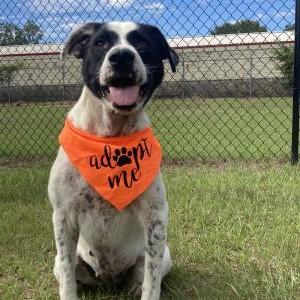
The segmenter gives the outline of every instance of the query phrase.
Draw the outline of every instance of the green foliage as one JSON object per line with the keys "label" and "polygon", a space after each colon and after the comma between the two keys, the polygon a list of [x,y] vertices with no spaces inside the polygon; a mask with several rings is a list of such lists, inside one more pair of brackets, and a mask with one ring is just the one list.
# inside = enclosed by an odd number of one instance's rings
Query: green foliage
{"label": "green foliage", "polygon": [[22,69],[23,65],[22,63],[16,63],[12,64],[1,64],[0,67],[0,84],[10,86],[14,78],[15,73]]}
{"label": "green foliage", "polygon": [[275,49],[274,52],[278,70],[281,72],[284,77],[284,85],[289,88],[292,88],[293,84],[294,61],[294,52],[293,47],[290,47],[283,44],[281,44],[279,48]]}
{"label": "green foliage", "polygon": [[236,22],[232,24],[232,23],[225,22],[223,25],[217,26],[212,30],[209,32],[214,35],[225,34],[243,33],[258,32],[266,32],[267,30],[266,26],[262,25],[257,21],[247,20],[248,19],[244,20],[241,20]]}
{"label": "green foliage", "polygon": [[295,28],[295,24],[287,24],[284,29],[286,31],[293,31]]}
{"label": "green foliage", "polygon": [[20,27],[12,23],[0,23],[0,46],[13,45],[37,44],[41,41],[43,34],[43,33],[40,27],[32,21],[27,21],[23,28]]}

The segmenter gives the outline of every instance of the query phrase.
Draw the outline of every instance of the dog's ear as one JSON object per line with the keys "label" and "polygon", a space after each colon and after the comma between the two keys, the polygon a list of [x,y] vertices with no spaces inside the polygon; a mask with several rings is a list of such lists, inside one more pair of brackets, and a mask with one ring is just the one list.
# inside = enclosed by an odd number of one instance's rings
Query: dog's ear
{"label": "dog's ear", "polygon": [[61,54],[61,58],[63,58],[67,56],[68,55],[73,55],[77,58],[83,58],[86,46],[89,41],[91,37],[103,24],[99,23],[88,23],[76,28],[70,35],[64,46],[63,50]]}
{"label": "dog's ear", "polygon": [[167,41],[166,39],[158,28],[154,26],[148,25],[143,25],[146,29],[147,31],[153,39],[155,43],[159,44],[161,59],[163,60],[167,58],[169,62],[171,67],[172,72],[176,72],[176,66],[177,66],[179,62],[179,58],[175,51],[169,46]]}
{"label": "dog's ear", "polygon": [[177,66],[179,62],[179,58],[176,52],[170,47],[169,48],[169,52],[168,56],[169,64],[170,62],[172,72],[176,72],[176,66]]}

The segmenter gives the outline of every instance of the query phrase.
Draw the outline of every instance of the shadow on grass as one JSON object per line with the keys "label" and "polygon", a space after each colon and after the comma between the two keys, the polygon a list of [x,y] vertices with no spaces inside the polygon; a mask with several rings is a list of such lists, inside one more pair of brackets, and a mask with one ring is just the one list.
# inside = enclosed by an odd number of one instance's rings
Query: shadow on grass
{"label": "shadow on grass", "polygon": [[[220,297],[233,299],[235,295],[230,291],[224,291],[224,287],[221,282],[217,283],[219,276],[214,277],[213,274],[206,270],[201,271],[194,268],[188,268],[182,266],[178,267],[173,267],[171,272],[163,279],[162,284],[161,300],[186,300],[209,299],[215,299]],[[80,286],[78,291],[81,299],[100,299],[99,296],[102,299],[107,299],[111,300],[116,299],[120,300],[135,299],[140,299],[140,297],[128,294],[128,284],[124,284],[118,286],[108,285],[96,287]]]}

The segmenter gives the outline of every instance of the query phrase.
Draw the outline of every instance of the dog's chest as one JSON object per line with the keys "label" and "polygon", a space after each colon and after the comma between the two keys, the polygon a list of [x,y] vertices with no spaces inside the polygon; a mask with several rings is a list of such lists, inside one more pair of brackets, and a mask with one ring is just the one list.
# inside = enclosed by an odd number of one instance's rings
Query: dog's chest
{"label": "dog's chest", "polygon": [[133,205],[120,212],[110,204],[104,200],[89,186],[85,183],[74,169],[72,182],[69,182],[70,186],[70,190],[74,191],[73,197],[74,201],[73,205],[75,210],[78,215],[78,220],[80,235],[78,246],[78,250],[80,255],[95,271],[104,276],[117,274],[124,271],[134,264],[138,256],[142,253],[144,246],[144,239],[143,230],[136,216],[136,211],[139,205]]}
{"label": "dog's chest", "polygon": [[134,215],[129,212],[118,213],[110,216],[102,214],[100,218],[97,209],[94,209],[79,218],[80,226],[80,236],[78,246],[79,254],[95,271],[101,275],[115,275],[126,270],[134,264],[138,256],[142,253],[144,246],[143,230]]}

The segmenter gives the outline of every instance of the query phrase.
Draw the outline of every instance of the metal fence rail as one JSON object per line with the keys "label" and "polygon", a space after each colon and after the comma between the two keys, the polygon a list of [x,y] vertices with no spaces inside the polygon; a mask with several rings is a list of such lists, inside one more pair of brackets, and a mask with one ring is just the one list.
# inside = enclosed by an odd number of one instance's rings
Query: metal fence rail
{"label": "metal fence rail", "polygon": [[[138,22],[154,24],[160,28],[180,57],[180,62],[176,74],[172,74],[166,64],[165,81],[157,91],[147,110],[157,134],[163,145],[166,158],[178,160],[270,159],[288,159],[291,150],[292,110],[292,84],[288,79],[293,67],[291,60],[295,39],[294,29],[295,1],[291,0],[262,1],[236,0],[232,1],[168,0],[81,0],[19,1],[3,0],[0,5],[0,161],[54,156],[57,149],[57,138],[67,111],[78,97],[82,86],[79,61],[73,58],[62,61],[59,56],[64,40],[74,26],[87,22],[104,22],[112,20],[133,20]],[[294,160],[298,158],[298,151],[294,156]]]}

